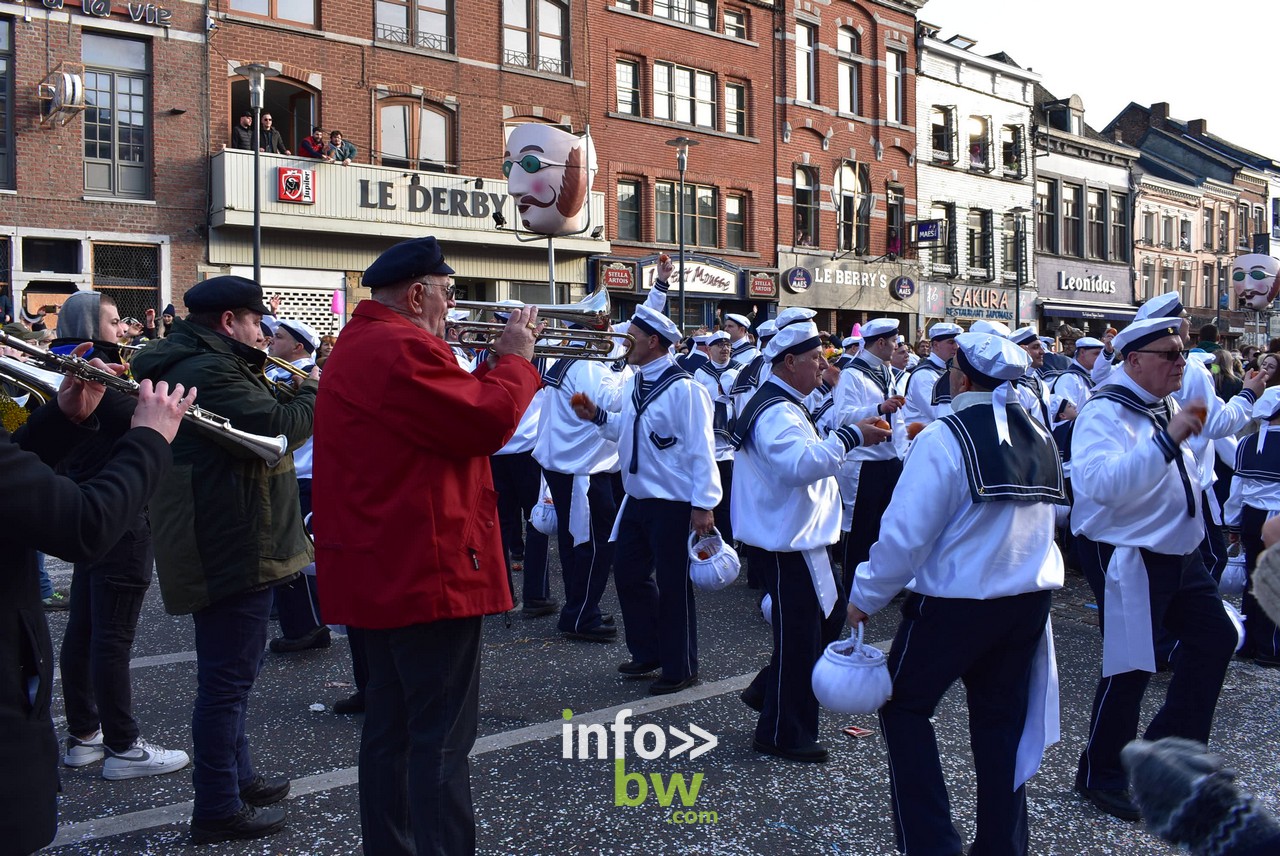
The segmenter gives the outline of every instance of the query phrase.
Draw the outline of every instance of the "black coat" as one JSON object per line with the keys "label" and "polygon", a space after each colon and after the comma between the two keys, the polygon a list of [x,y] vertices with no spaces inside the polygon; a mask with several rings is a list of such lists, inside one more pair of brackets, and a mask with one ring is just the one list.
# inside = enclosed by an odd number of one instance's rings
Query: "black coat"
{"label": "black coat", "polygon": [[12,439],[0,427],[0,472],[4,473],[4,490],[0,492],[0,513],[8,525],[8,549],[0,574],[0,780],[0,853],[28,854],[50,843],[56,832],[59,749],[50,714],[53,667],[53,651],[39,590],[36,550],[74,562],[92,560],[113,545],[146,504],[172,460],[169,444],[151,429],[131,429],[113,446],[110,459],[95,476],[81,485],[55,474],[51,467],[84,440],[93,438],[99,425],[93,416],[82,427],[71,424],[54,402],[38,409]]}

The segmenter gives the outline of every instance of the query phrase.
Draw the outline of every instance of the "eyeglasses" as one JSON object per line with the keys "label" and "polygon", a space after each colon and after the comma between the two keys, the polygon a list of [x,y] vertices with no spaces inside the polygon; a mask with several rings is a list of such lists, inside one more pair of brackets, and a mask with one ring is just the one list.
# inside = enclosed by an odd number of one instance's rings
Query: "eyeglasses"
{"label": "eyeglasses", "polygon": [[1159,355],[1163,359],[1171,363],[1175,362],[1180,358],[1185,359],[1190,352],[1190,349],[1137,349],[1129,353],[1146,353]]}
{"label": "eyeglasses", "polygon": [[503,164],[503,173],[505,177],[510,177],[513,165],[518,164],[523,171],[530,174],[535,173],[546,167],[557,166],[563,167],[567,164],[557,162],[545,161],[533,154],[528,154],[515,161],[509,160],[505,160]]}
{"label": "eyeglasses", "polygon": [[416,283],[426,287],[435,286],[441,288],[444,295],[447,300],[451,300],[455,298],[457,290],[456,284],[451,283],[446,286],[441,285],[438,283],[433,283],[425,281],[419,281]]}
{"label": "eyeglasses", "polygon": [[1264,270],[1259,269],[1248,271],[1238,270],[1233,273],[1233,280],[1239,282],[1243,282],[1247,276],[1255,280],[1263,280],[1268,278],[1272,275]]}
{"label": "eyeglasses", "polygon": [[273,121],[271,117],[262,117],[261,121],[266,122],[271,122]]}

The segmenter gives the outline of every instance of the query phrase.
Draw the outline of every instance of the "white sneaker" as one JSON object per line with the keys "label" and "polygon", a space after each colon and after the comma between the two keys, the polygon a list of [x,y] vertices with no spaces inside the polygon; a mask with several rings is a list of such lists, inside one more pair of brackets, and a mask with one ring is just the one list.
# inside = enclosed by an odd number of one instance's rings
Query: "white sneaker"
{"label": "white sneaker", "polygon": [[63,763],[70,767],[82,767],[96,762],[103,759],[105,753],[102,733],[99,729],[89,740],[81,740],[69,734],[66,741],[67,748],[63,758]]}
{"label": "white sneaker", "polygon": [[183,750],[166,750],[139,738],[126,752],[118,753],[105,749],[106,757],[103,769],[103,778],[110,780],[121,780],[147,776],[166,774],[179,770],[188,765],[189,757]]}

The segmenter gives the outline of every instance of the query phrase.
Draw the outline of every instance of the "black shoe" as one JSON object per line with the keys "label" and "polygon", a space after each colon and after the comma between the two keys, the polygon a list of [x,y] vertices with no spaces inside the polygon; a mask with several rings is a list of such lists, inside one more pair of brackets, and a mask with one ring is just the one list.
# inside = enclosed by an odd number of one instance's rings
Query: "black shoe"
{"label": "black shoe", "polygon": [[674,693],[690,687],[697,683],[697,675],[691,675],[683,679],[675,680],[664,678],[660,678],[650,685],[648,692],[652,695],[662,695]]}
{"label": "black shoe", "polygon": [[289,779],[283,776],[267,780],[260,774],[247,786],[240,789],[240,796],[243,802],[259,807],[267,806],[279,802],[287,797],[290,791],[291,784]]}
{"label": "black shoe", "polygon": [[825,763],[828,759],[828,750],[817,742],[812,742],[802,746],[792,748],[776,746],[757,738],[753,739],[752,748],[759,753],[772,755],[796,762],[807,763]]}
{"label": "black shoe", "polygon": [[1253,662],[1257,665],[1266,668],[1280,668],[1280,656],[1272,656],[1261,654],[1254,655]]}
{"label": "black shoe", "polygon": [[239,811],[227,818],[219,820],[192,820],[190,829],[193,844],[206,844],[234,840],[254,839],[276,834],[284,828],[286,820],[285,808],[279,806],[260,808],[246,802]]}
{"label": "black shoe", "polygon": [[575,631],[561,631],[566,638],[597,642],[612,642],[616,640],[617,630],[615,626],[602,624],[594,627]]}
{"label": "black shoe", "polygon": [[271,641],[268,648],[274,653],[290,653],[310,649],[320,649],[329,647],[331,640],[330,628],[326,625],[321,625],[298,638],[280,637]]}
{"label": "black shoe", "polygon": [[332,705],[332,713],[342,715],[351,715],[363,713],[365,710],[365,702],[363,693],[358,692],[348,697],[339,700]]}
{"label": "black shoe", "polygon": [[751,709],[758,713],[762,713],[765,699],[763,691],[753,691],[753,685],[750,685],[740,693],[740,700]]}
{"label": "black shoe", "polygon": [[521,610],[522,615],[527,618],[536,618],[554,614],[559,611],[559,603],[553,599],[530,599],[526,600]]}
{"label": "black shoe", "polygon": [[601,624],[608,626],[615,626],[616,623],[614,614],[610,613],[601,613]]}
{"label": "black shoe", "polygon": [[1100,789],[1090,788],[1077,784],[1076,790],[1091,802],[1096,808],[1105,813],[1120,819],[1128,821],[1139,821],[1141,816],[1128,791],[1124,789]]}
{"label": "black shoe", "polygon": [[622,674],[629,677],[641,677],[652,673],[660,668],[660,663],[656,662],[640,662],[633,660],[617,666],[617,671]]}

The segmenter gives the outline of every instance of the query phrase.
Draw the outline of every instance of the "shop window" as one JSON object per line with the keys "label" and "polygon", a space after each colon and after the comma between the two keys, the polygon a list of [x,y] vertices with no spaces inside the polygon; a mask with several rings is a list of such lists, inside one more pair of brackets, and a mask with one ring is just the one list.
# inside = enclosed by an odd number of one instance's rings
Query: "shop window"
{"label": "shop window", "polygon": [[874,200],[870,190],[870,174],[868,165],[847,161],[842,163],[837,180],[840,205],[839,212],[839,251],[852,252],[859,255],[869,253],[871,212]]}
{"label": "shop window", "polygon": [[618,60],[615,65],[615,78],[617,94],[617,112],[624,114],[637,116],[641,115],[639,83],[639,66],[637,62],[629,60]]}
{"label": "shop window", "polygon": [[816,101],[816,57],[817,27],[806,23],[797,23],[795,31],[795,69],[796,89],[795,96],[799,101],[812,102]]}
{"label": "shop window", "polygon": [[989,136],[990,120],[984,117],[971,116],[969,120],[968,136],[969,156],[969,165],[972,170],[989,171],[991,167],[990,162],[990,145]]}
{"label": "shop window", "polygon": [[503,63],[561,75],[570,74],[568,49],[569,15],[567,0],[503,0]]}
{"label": "shop window", "polygon": [[85,65],[84,157],[85,191],[94,195],[145,198],[151,195],[151,142],[152,126],[149,89],[150,71],[148,42],[118,38],[85,32],[82,38],[82,53]]}
{"label": "shop window", "polygon": [[746,135],[747,129],[746,86],[740,83],[730,83],[725,85],[724,102],[724,131],[731,134]]}
{"label": "shop window", "polygon": [[814,168],[806,166],[797,166],[794,172],[795,246],[818,246],[818,232],[819,186],[817,172]]}
{"label": "shop window", "polygon": [[747,35],[746,17],[744,12],[732,10],[725,10],[723,16],[724,34],[733,38],[746,39]]}
{"label": "shop window", "polygon": [[452,52],[452,17],[451,0],[377,0],[375,12],[375,38],[384,41],[444,52]]}
{"label": "shop window", "polygon": [[1129,212],[1128,199],[1125,194],[1113,191],[1110,195],[1110,225],[1111,241],[1108,253],[1108,257],[1113,261],[1128,262],[1130,257],[1129,224]]}
{"label": "shop window", "polygon": [[1001,159],[1002,169],[1004,177],[1021,178],[1026,175],[1025,131],[1021,125],[1004,125],[1001,130]]}
{"label": "shop window", "polygon": [[931,112],[931,121],[932,157],[935,162],[953,164],[957,161],[956,150],[956,108],[951,106],[934,105]]}
{"label": "shop window", "polygon": [[715,97],[715,77],[712,73],[658,61],[653,68],[653,117],[708,128],[714,128],[716,110]]}
{"label": "shop window", "polygon": [[1078,185],[1063,184],[1062,189],[1063,199],[1062,204],[1063,234],[1062,255],[1081,257],[1081,239],[1083,188]]}
{"label": "shop window", "polygon": [[13,63],[14,59],[12,35],[12,22],[6,19],[0,19],[0,189],[15,189],[13,121]]}
{"label": "shop window", "polygon": [[1036,179],[1036,247],[1039,251],[1047,253],[1058,253],[1057,231],[1058,221],[1057,183],[1044,179]]}
{"label": "shop window", "polygon": [[745,196],[740,194],[731,194],[726,197],[725,220],[725,248],[730,250],[745,251],[747,247],[746,237],[747,207],[747,201]]}
{"label": "shop window", "polygon": [[[717,247],[718,205],[716,189],[708,186],[685,184],[683,230],[685,245],[712,248]],[[677,201],[679,185],[673,182],[657,182],[655,186],[655,221],[658,243],[676,243],[676,222],[679,215]]]}
{"label": "shop window", "polygon": [[456,168],[453,155],[453,114],[416,99],[387,98],[379,102],[378,118],[379,162],[385,166],[440,172],[453,172]]}
{"label": "shop window", "polygon": [[993,277],[992,211],[982,209],[970,209],[967,222],[968,240],[968,265],[970,278],[983,281],[990,281]]}
{"label": "shop window", "polygon": [[891,257],[904,255],[906,231],[904,191],[900,185],[889,185],[886,191],[886,216],[887,220],[886,239],[886,254]]}
{"label": "shop window", "polygon": [[900,51],[886,50],[885,83],[886,122],[903,124],[907,121],[906,98],[906,55]]}
{"label": "shop window", "polygon": [[122,317],[142,318],[147,308],[156,309],[160,308],[160,255],[158,246],[99,242],[93,242],[91,246],[93,261],[93,290],[109,295],[114,299]]}
{"label": "shop window", "polygon": [[231,11],[293,24],[316,26],[316,0],[230,0]]}
{"label": "shop window", "polygon": [[664,17],[677,22],[707,29],[711,29],[712,13],[712,5],[711,0],[653,0],[653,12],[655,16]]}
{"label": "shop window", "polygon": [[1104,259],[1106,230],[1105,216],[1106,212],[1104,190],[1089,189],[1087,196],[1087,209],[1086,252],[1088,257],[1094,259]]}
{"label": "shop window", "polygon": [[617,182],[617,223],[616,240],[640,241],[642,217],[641,202],[641,182],[636,179],[622,179]]}

